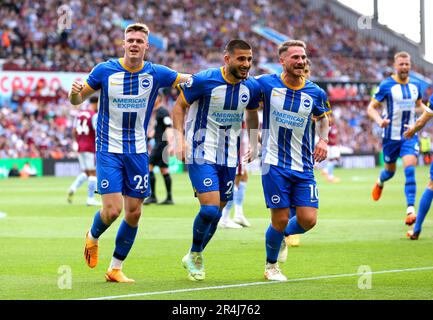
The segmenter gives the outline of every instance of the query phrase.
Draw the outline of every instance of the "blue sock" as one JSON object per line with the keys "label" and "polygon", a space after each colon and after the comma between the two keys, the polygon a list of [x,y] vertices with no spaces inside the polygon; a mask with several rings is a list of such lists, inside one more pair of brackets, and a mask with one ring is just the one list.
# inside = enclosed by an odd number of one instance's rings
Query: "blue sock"
{"label": "blue sock", "polygon": [[414,232],[421,232],[422,226],[422,224],[430,208],[432,200],[433,200],[433,192],[430,188],[426,188],[421,197],[416,221],[414,228]]}
{"label": "blue sock", "polygon": [[92,226],[90,231],[93,238],[98,239],[103,232],[110,226],[108,225],[106,225],[102,220],[100,216],[100,211],[98,210],[95,215],[94,218]]}
{"label": "blue sock", "polygon": [[191,249],[191,252],[201,252],[204,239],[207,234],[211,224],[214,220],[219,214],[219,206],[201,205],[200,210],[195,219],[193,225],[193,241]]}
{"label": "blue sock", "polygon": [[220,209],[217,216],[211,224],[207,232],[205,238],[204,236],[202,247],[202,249],[203,251],[210,240],[213,236],[216,230],[221,217],[222,217],[222,213]]}
{"label": "blue sock", "polygon": [[390,179],[394,176],[395,172],[389,171],[385,169],[384,168],[380,174],[379,180],[382,182],[380,183],[382,183]]}
{"label": "blue sock", "polygon": [[121,223],[117,233],[115,244],[115,249],[113,255],[113,257],[123,261],[127,256],[134,242],[137,233],[138,227],[131,227],[124,219]]}
{"label": "blue sock", "polygon": [[235,204],[236,205],[242,205],[243,203],[244,198],[246,190],[246,187],[247,183],[242,181],[241,180],[238,187],[234,189],[233,201]]}
{"label": "blue sock", "polygon": [[297,234],[302,234],[306,232],[306,230],[302,228],[297,221],[297,219],[296,215],[293,217],[291,217],[286,228],[285,227],[284,234],[285,236]]}
{"label": "blue sock", "polygon": [[269,225],[265,235],[266,251],[266,257],[267,255],[266,261],[273,264],[277,262],[277,260],[282,240],[284,239],[284,233],[278,231],[274,229],[272,225]]}
{"label": "blue sock", "polygon": [[406,179],[405,186],[405,193],[407,201],[407,206],[414,206],[415,202],[416,194],[416,188],[415,171],[415,167],[413,166],[407,166],[404,171]]}
{"label": "blue sock", "polygon": [[[289,219],[294,218],[292,217],[296,217],[296,207],[292,207],[292,205],[289,210]],[[285,238],[286,237],[290,235],[287,232],[288,225],[284,231]],[[289,221],[290,223],[290,220]]]}

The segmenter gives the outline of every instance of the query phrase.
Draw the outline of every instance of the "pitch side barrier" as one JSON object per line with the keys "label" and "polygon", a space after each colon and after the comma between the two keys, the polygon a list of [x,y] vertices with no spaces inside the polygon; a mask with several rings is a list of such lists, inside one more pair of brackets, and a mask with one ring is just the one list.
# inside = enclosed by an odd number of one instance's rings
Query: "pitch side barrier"
{"label": "pitch side barrier", "polygon": [[[37,169],[37,176],[49,176],[64,177],[77,176],[81,172],[78,159],[69,158],[69,159],[39,159],[31,159],[30,163]],[[338,165],[343,168],[371,168],[382,164],[380,154],[374,153],[357,153],[353,154],[342,154]],[[169,169],[171,173],[179,173],[183,172],[185,168],[184,164],[171,155],[169,158]],[[4,174],[0,176],[0,178],[7,178],[7,173],[14,163],[18,163],[22,165],[30,159],[2,159],[2,163],[4,166]],[[260,160],[257,159],[249,165],[251,171],[260,171]]]}
{"label": "pitch side barrier", "polygon": [[[65,159],[58,159],[60,160],[52,159],[42,159],[42,168],[43,176],[48,176],[65,177],[76,176],[82,172],[79,165],[78,159],[74,158],[69,158]],[[169,156],[169,167],[170,173],[178,173],[183,172],[184,167],[183,163],[179,161],[174,157]]]}

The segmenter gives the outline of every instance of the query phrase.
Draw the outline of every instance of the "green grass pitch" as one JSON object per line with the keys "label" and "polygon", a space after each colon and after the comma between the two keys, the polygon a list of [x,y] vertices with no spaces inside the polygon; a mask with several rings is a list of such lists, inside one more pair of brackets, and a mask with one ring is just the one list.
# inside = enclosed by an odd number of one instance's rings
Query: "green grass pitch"
{"label": "green grass pitch", "polygon": [[[263,278],[265,255],[264,234],[271,217],[264,203],[260,176],[250,176],[244,210],[253,227],[239,230],[219,229],[205,251],[206,280],[202,282],[190,282],[180,260],[190,247],[192,234],[192,223],[199,206],[193,195],[187,174],[173,176],[175,206],[144,206],[136,241],[123,268],[126,275],[136,280],[134,285],[105,283],[104,274],[109,264],[114,247],[114,241],[120,218],[100,238],[100,257],[98,267],[89,270],[83,259],[84,236],[90,226],[96,209],[85,206],[86,184],[79,190],[72,205],[66,203],[66,190],[74,178],[41,178],[0,180],[0,211],[6,214],[0,221],[0,299],[80,299],[99,298],[168,300],[173,299],[211,300],[228,299],[247,300],[343,299],[431,299],[433,284],[433,227],[431,215],[427,216],[419,241],[410,241],[404,236],[408,229],[404,224],[405,206],[403,169],[399,168],[395,177],[386,184],[381,200],[375,204],[370,197],[371,187],[381,169],[336,170],[336,174],[343,180],[337,184],[330,184],[317,174],[320,197],[318,222],[315,228],[301,237],[301,247],[290,248],[287,262],[280,266],[289,280],[284,283],[268,283]],[[428,180],[428,167],[418,167],[417,172],[417,205]],[[157,175],[157,192],[160,200],[164,200],[165,192],[161,176]],[[372,274],[360,274],[362,270]]]}

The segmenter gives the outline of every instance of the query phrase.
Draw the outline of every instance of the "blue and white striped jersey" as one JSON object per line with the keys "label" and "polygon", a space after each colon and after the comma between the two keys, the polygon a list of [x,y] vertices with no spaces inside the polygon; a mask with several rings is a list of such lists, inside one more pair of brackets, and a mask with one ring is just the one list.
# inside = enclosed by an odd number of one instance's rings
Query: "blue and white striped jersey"
{"label": "blue and white striped jersey", "polygon": [[298,87],[292,87],[284,81],[283,75],[272,74],[259,77],[256,79],[261,85],[264,97],[263,124],[263,130],[262,141],[263,145],[262,160],[264,163],[274,165],[296,171],[312,173],[314,164],[313,151],[314,153],[314,133],[312,129],[312,116],[321,117],[325,115],[326,111],[324,106],[323,91],[317,85],[310,81],[305,79],[302,85]]}
{"label": "blue and white striped jersey", "polygon": [[416,120],[416,116],[415,111],[416,101],[422,98],[422,94],[419,83],[410,77],[404,84],[400,82],[396,75],[392,75],[381,82],[376,90],[373,99],[379,102],[384,102],[385,106],[382,117],[390,119],[390,123],[383,131],[382,137],[386,139],[399,140],[404,139],[403,134],[405,130],[404,125],[412,125]]}
{"label": "blue and white striped jersey", "polygon": [[132,70],[126,66],[122,58],[110,60],[99,64],[89,74],[86,84],[93,90],[100,90],[98,110],[98,117],[96,135],[96,151],[119,153],[147,153],[147,129],[159,88],[175,86],[181,75],[167,67],[146,62],[139,68]]}
{"label": "blue and white striped jersey", "polygon": [[193,75],[187,82],[178,85],[182,97],[190,106],[185,127],[185,133],[188,146],[186,156],[187,163],[199,163],[208,162],[229,167],[236,167],[238,162],[238,154],[244,109],[257,109],[260,97],[260,88],[256,80],[252,77],[235,83],[230,82],[225,76],[223,67],[208,69]]}

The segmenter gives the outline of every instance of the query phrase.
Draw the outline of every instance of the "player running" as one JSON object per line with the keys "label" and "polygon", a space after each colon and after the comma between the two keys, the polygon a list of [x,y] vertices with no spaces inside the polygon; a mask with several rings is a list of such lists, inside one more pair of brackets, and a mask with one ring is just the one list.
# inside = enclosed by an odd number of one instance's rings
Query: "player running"
{"label": "player running", "polygon": [[178,86],[181,93],[175,104],[173,113],[174,125],[177,134],[176,153],[179,159],[183,156],[183,131],[186,108],[190,106],[185,126],[186,144],[186,160],[190,179],[200,204],[200,209],[193,223],[193,237],[191,250],[182,258],[182,264],[188,271],[189,280],[205,280],[205,272],[202,252],[214,234],[221,216],[221,211],[227,202],[233,198],[234,179],[238,162],[240,135],[244,110],[247,109],[246,120],[248,128],[258,129],[258,114],[257,110],[260,91],[255,78],[247,78],[252,64],[252,48],[248,43],[242,40],[232,40],[226,45],[224,58],[225,64],[222,68],[211,68],[193,75],[187,82]]}
{"label": "player running", "polygon": [[[419,151],[418,138],[416,134],[410,139],[404,139],[403,136],[405,125],[413,125],[416,119],[415,108],[424,106],[421,99],[422,93],[418,82],[410,77],[411,63],[410,55],[406,52],[398,52],[394,58],[394,65],[396,73],[388,77],[380,83],[374,96],[368,106],[367,110],[368,116],[383,129],[383,152],[385,167],[380,174],[374,186],[372,193],[372,199],[377,202],[380,198],[384,187],[384,183],[392,178],[395,174],[397,157],[401,157],[403,162],[405,178],[405,193],[407,206],[405,223],[410,226],[416,221],[415,205],[416,191],[415,168]],[[377,109],[383,102],[385,106],[382,117],[377,110]]]}
{"label": "player running", "polygon": [[[304,70],[307,60],[305,43],[298,40],[292,40],[283,43],[279,48],[278,52],[283,70],[281,74],[264,75],[256,79],[261,85],[264,96],[264,115],[262,139],[263,146],[262,157],[262,182],[266,204],[271,212],[271,223],[266,232],[266,260],[264,277],[268,280],[277,281],[284,281],[288,279],[282,274],[277,262],[279,251],[286,232],[290,234],[302,234],[314,227],[317,219],[318,198],[318,191],[314,175],[314,162],[322,162],[326,157],[329,125],[323,102],[321,89],[314,83],[304,78]],[[316,123],[319,139],[318,143],[314,147],[313,116],[317,118]],[[290,207],[296,207],[296,214],[289,219]]]}
{"label": "player running", "polygon": [[126,26],[123,43],[124,58],[110,60],[99,64],[91,71],[84,85],[79,82],[74,82],[70,94],[70,102],[74,105],[78,105],[99,89],[100,108],[98,114],[96,134],[96,166],[98,185],[98,191],[102,197],[102,209],[96,212],[92,225],[86,236],[84,258],[89,267],[94,268],[98,261],[98,239],[102,234],[119,216],[124,207],[126,216],[121,223],[116,236],[114,251],[110,266],[105,275],[107,281],[131,283],[135,281],[123,275],[122,267],[136,237],[143,199],[150,195],[146,130],[159,88],[174,86],[180,81],[186,81],[190,75],[182,75],[166,67],[143,60],[149,45],[148,40],[149,30],[147,25],[137,23]]}

